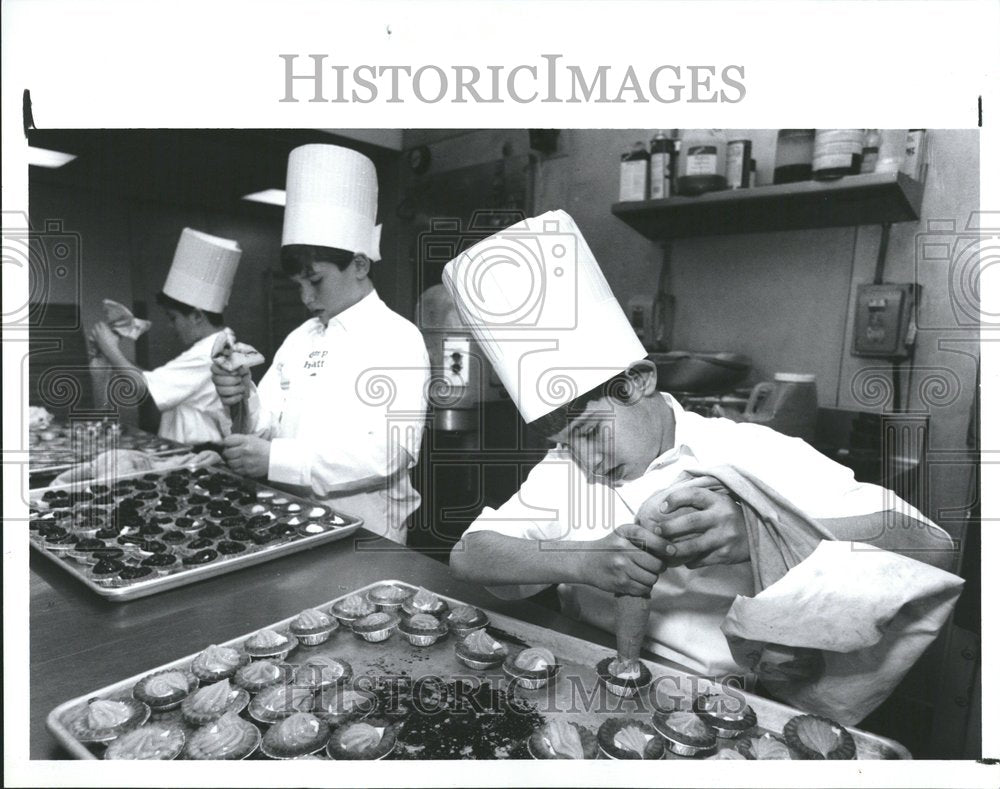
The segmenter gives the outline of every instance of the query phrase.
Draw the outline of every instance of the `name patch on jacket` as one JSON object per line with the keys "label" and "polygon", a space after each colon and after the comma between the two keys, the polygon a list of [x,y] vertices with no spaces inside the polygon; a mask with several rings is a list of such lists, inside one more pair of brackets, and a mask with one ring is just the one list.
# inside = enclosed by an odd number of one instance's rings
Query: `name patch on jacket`
{"label": "name patch on jacket", "polygon": [[315,375],[315,370],[325,368],[326,358],[328,351],[312,351],[308,356],[307,362],[305,361],[303,370],[313,370],[312,375]]}

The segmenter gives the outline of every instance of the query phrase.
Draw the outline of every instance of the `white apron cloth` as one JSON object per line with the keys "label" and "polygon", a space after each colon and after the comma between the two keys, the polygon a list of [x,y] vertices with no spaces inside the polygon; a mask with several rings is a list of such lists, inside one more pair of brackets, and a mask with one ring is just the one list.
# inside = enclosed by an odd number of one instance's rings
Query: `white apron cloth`
{"label": "white apron cloth", "polygon": [[374,292],[324,325],[313,318],[293,331],[278,350],[272,364],[250,399],[250,421],[256,434],[271,440],[268,480],[364,520],[366,529],[399,543],[406,543],[405,521],[419,505],[420,497],[410,482],[409,471],[418,458],[426,411],[425,393],[429,364],[422,336],[414,325],[387,308]]}

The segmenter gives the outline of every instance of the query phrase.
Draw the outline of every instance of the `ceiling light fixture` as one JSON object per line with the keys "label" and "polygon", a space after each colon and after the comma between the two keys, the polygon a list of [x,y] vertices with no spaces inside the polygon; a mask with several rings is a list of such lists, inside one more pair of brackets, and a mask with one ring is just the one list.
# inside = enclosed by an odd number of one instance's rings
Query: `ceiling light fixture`
{"label": "ceiling light fixture", "polygon": [[28,161],[29,165],[51,168],[57,168],[61,167],[77,158],[77,155],[32,146],[28,146]]}
{"label": "ceiling light fixture", "polygon": [[286,199],[286,194],[284,190],[271,188],[245,195],[241,198],[244,200],[285,207]]}

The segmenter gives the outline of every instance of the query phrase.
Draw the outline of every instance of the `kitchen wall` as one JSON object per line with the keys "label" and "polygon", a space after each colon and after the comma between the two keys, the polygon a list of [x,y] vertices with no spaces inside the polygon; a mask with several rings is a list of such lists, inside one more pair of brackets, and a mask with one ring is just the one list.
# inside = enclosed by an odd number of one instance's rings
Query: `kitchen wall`
{"label": "kitchen wall", "polygon": [[[667,284],[676,302],[671,348],[701,351],[723,350],[744,353],[754,361],[749,381],[766,380],[779,370],[816,373],[821,406],[878,412],[889,407],[883,396],[887,367],[850,356],[854,285],[873,279],[879,236],[878,226],[867,226],[687,239],[672,243]],[[928,514],[958,535],[970,500],[969,485],[972,463],[966,458],[950,458],[956,462],[934,462],[942,450],[964,451],[971,406],[976,393],[977,330],[962,325],[953,308],[949,280],[952,267],[946,262],[931,267],[915,265],[916,246],[931,219],[951,220],[964,229],[970,213],[978,208],[978,132],[937,130],[931,133],[930,162],[921,221],[893,226],[885,269],[885,282],[919,282],[924,290],[919,313],[921,327],[935,327],[919,332],[912,374],[904,368],[903,407],[929,413],[931,458]],[[655,130],[562,130],[557,152],[540,158],[526,209],[531,214],[562,207],[574,216],[623,306],[630,297],[655,292],[663,251],[613,216],[609,208],[617,200],[619,155],[638,140],[649,142]],[[406,130],[403,149],[426,145],[432,154],[428,175],[525,154],[530,148],[526,130]],[[774,158],[766,150],[776,137],[775,131],[752,131],[762,183],[768,182]],[[420,191],[420,178],[403,167],[401,191]]]}

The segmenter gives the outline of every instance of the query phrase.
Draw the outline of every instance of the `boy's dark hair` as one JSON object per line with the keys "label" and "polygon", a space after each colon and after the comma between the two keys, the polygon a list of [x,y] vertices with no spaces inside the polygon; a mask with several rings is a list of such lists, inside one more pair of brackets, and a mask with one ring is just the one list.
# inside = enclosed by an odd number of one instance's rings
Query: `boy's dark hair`
{"label": "boy's dark hair", "polygon": [[560,432],[575,419],[585,412],[588,404],[601,398],[608,397],[623,403],[632,399],[635,394],[636,383],[627,370],[621,372],[555,410],[529,423],[528,428],[547,439]]}
{"label": "boy's dark hair", "polygon": [[[156,295],[156,303],[160,306],[164,308],[173,310],[187,316],[200,309],[172,298],[161,291]],[[225,325],[223,315],[219,313],[204,310],[200,310],[207,320],[212,326],[221,328]]]}
{"label": "boy's dark hair", "polygon": [[320,262],[333,264],[341,271],[345,270],[355,257],[355,253],[341,249],[317,245],[301,244],[289,244],[281,248],[281,267],[284,274],[289,277],[301,275],[315,263]]}

